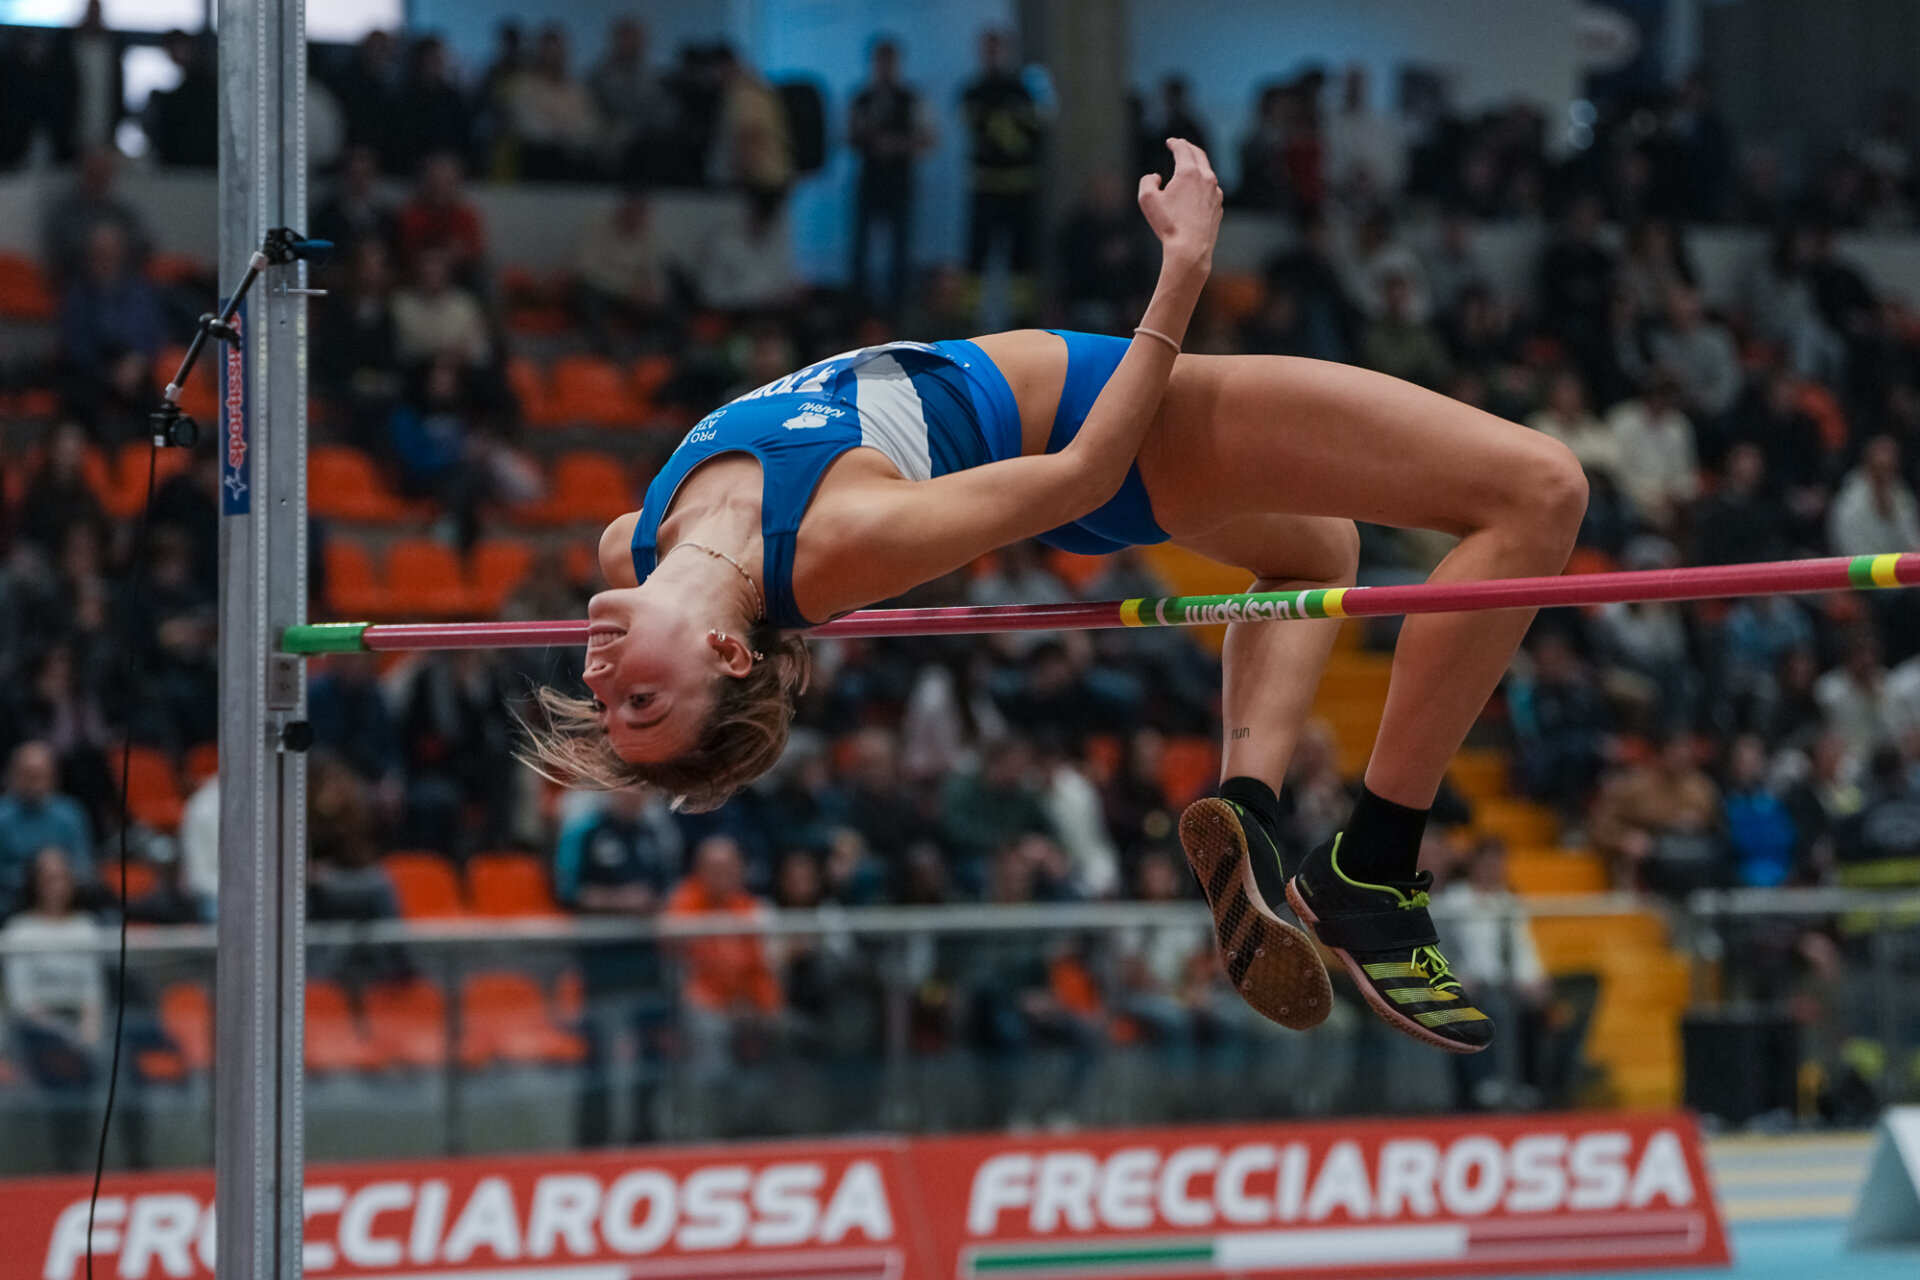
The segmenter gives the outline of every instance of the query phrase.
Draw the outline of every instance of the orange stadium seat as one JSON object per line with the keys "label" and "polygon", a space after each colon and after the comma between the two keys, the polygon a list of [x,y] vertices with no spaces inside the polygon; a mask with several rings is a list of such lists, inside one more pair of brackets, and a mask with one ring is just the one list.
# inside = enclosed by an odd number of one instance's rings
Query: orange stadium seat
{"label": "orange stadium seat", "polygon": [[211,1069],[213,1055],[213,1012],[210,996],[205,986],[192,980],[171,983],[161,990],[158,1002],[158,1016],[162,1028],[181,1055],[189,1069],[196,1072]]}
{"label": "orange stadium seat", "polygon": [[186,758],[186,772],[195,789],[218,773],[218,742],[201,742],[189,748]]}
{"label": "orange stadium seat", "polygon": [[525,853],[504,851],[476,854],[468,863],[466,870],[469,906],[474,915],[494,917],[539,917],[560,915],[559,907],[553,896],[546,870],[540,859]]}
{"label": "orange stadium seat", "polygon": [[638,358],[633,364],[631,370],[631,391],[636,400],[643,405],[650,405],[658,394],[672,378],[676,367],[672,356],[657,354]]}
{"label": "orange stadium seat", "polygon": [[543,427],[564,425],[567,421],[553,395],[546,375],[532,360],[524,356],[514,356],[508,360],[507,375],[510,388],[519,404],[523,420],[530,426]]}
{"label": "orange stadium seat", "polygon": [[381,861],[398,895],[403,917],[411,919],[449,918],[465,915],[458,877],[451,862],[439,854],[426,851],[402,851],[389,854]]}
{"label": "orange stadium seat", "polygon": [[45,321],[53,319],[57,310],[57,303],[47,279],[34,258],[21,254],[0,252],[0,316],[22,320]]}
{"label": "orange stadium seat", "polygon": [[327,540],[324,547],[324,557],[328,608],[335,617],[348,620],[361,620],[383,616],[389,612],[389,593],[376,570],[372,556],[363,544],[335,536]]}
{"label": "orange stadium seat", "polygon": [[458,555],[452,548],[429,538],[405,538],[395,542],[388,551],[387,582],[391,607],[397,612],[439,618],[465,617],[472,612],[471,594],[466,585],[464,570]]}
{"label": "orange stadium seat", "polygon": [[[135,820],[154,829],[171,833],[177,829],[184,805],[179,789],[176,771],[170,757],[156,748],[135,744],[128,748],[131,757],[127,760],[127,802],[129,811]],[[112,766],[117,769],[121,762],[117,754],[110,757]]]}
{"label": "orange stadium seat", "polygon": [[558,358],[552,369],[553,395],[559,406],[558,411],[564,420],[606,426],[634,424],[643,416],[643,407],[635,398],[619,368],[605,358],[584,354],[574,354]]}
{"label": "orange stadium seat", "polygon": [[535,557],[534,547],[526,541],[512,538],[493,538],[476,543],[469,557],[470,604],[476,615],[485,617],[497,614],[531,572]]}
{"label": "orange stadium seat", "polygon": [[1224,325],[1236,326],[1265,304],[1267,291],[1264,282],[1257,274],[1222,272],[1213,275],[1206,286],[1205,303]]}
{"label": "orange stadium seat", "polygon": [[[218,431],[220,411],[219,366],[216,348],[205,352],[182,390],[179,405],[182,412],[197,420],[204,434]],[[161,349],[154,359],[152,377],[156,390],[165,388],[177,374],[186,351],[186,346],[172,345]]]}
{"label": "orange stadium seat", "polygon": [[323,980],[308,980],[306,991],[304,1051],[306,1070],[320,1073],[370,1070],[383,1065],[382,1056],[361,1031],[345,991],[335,983]]}
{"label": "orange stadium seat", "polygon": [[360,451],[346,446],[316,446],[309,452],[308,479],[311,512],[317,516],[380,524],[393,524],[406,521],[413,513],[412,507],[392,492],[368,456]]}
{"label": "orange stadium seat", "polygon": [[638,506],[631,479],[620,461],[608,454],[591,451],[574,451],[561,456],[554,465],[548,496],[542,501],[520,510],[521,519],[552,525],[580,523],[606,523]]}
{"label": "orange stadium seat", "polygon": [[[124,885],[117,894],[123,903],[136,901],[152,893],[159,883],[159,873],[153,865],[147,862],[135,860],[126,864]],[[117,857],[109,861],[102,878],[111,890],[121,879],[121,870]]]}
{"label": "orange stadium seat", "polygon": [[364,991],[362,1000],[368,1037],[389,1062],[416,1068],[435,1068],[447,1063],[449,1043],[446,1002],[441,987],[421,977],[370,984]]}
{"label": "orange stadium seat", "polygon": [[559,975],[555,982],[554,995],[554,1007],[557,1018],[565,1024],[578,1024],[586,1016],[586,1002],[583,976],[577,968],[568,968]]}
{"label": "orange stadium seat", "polygon": [[578,1063],[586,1056],[584,1039],[555,1025],[543,995],[532,976],[517,972],[498,971],[471,975],[462,985],[460,1062],[467,1068],[479,1068],[498,1062],[521,1065]]}
{"label": "orange stadium seat", "polygon": [[1160,781],[1168,799],[1177,806],[1183,806],[1211,787],[1216,780],[1220,761],[1220,748],[1211,737],[1191,736],[1176,736],[1166,740],[1160,773]]}
{"label": "orange stadium seat", "polygon": [[116,519],[128,519],[137,515],[146,503],[148,474],[151,465],[155,490],[172,478],[188,470],[193,464],[192,452],[184,449],[156,449],[147,441],[130,441],[120,446],[115,456],[112,469],[110,498],[102,503]]}
{"label": "orange stadium seat", "polygon": [[209,275],[211,270],[208,264],[191,255],[179,253],[155,252],[148,258],[145,273],[149,279],[158,284],[169,285],[194,282]]}

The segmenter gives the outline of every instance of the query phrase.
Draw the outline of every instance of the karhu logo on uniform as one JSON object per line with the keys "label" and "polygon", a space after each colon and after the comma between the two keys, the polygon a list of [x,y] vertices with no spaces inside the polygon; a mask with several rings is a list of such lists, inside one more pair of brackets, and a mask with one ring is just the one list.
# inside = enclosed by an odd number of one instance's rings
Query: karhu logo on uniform
{"label": "karhu logo on uniform", "polygon": [[783,422],[784,427],[789,430],[818,429],[828,424],[829,418],[825,414],[812,411],[804,411]]}

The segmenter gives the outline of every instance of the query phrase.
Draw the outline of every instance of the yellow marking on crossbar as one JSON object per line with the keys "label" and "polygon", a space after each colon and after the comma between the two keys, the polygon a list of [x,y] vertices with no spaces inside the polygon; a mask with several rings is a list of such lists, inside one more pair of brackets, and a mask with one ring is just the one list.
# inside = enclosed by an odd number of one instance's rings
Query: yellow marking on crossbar
{"label": "yellow marking on crossbar", "polygon": [[1878,554],[1871,560],[1870,575],[1875,586],[1885,588],[1899,586],[1896,570],[1899,558],[1898,553]]}
{"label": "yellow marking on crossbar", "polygon": [[1138,627],[1142,625],[1140,618],[1140,608],[1143,602],[1141,599],[1129,599],[1122,602],[1120,608],[1120,617],[1123,625],[1127,627]]}
{"label": "yellow marking on crossbar", "polygon": [[1336,618],[1344,618],[1348,616],[1344,610],[1343,601],[1347,588],[1328,589],[1322,601],[1322,606],[1326,616]]}

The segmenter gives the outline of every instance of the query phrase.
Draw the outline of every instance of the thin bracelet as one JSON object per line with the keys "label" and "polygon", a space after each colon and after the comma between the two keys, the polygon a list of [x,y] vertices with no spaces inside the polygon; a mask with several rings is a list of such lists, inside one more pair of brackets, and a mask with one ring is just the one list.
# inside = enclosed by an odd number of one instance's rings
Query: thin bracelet
{"label": "thin bracelet", "polygon": [[1171,348],[1176,355],[1182,354],[1180,344],[1167,334],[1151,328],[1141,326],[1134,329],[1133,334],[1137,336],[1143,334],[1163,342]]}

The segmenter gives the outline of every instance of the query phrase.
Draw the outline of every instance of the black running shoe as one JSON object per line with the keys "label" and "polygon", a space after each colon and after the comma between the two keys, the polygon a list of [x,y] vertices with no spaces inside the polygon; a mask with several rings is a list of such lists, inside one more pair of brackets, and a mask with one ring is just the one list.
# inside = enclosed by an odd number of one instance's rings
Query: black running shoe
{"label": "black running shoe", "polygon": [[1390,1025],[1427,1044],[1457,1054],[1475,1053],[1487,1047],[1493,1036],[1493,1021],[1471,1004],[1438,947],[1439,939],[1427,910],[1432,874],[1423,871],[1413,881],[1375,884],[1352,879],[1338,865],[1343,832],[1309,854],[1287,886],[1287,897],[1295,912],[1321,942],[1341,960],[1376,1013]]}
{"label": "black running shoe", "polygon": [[[1314,1027],[1327,1017],[1333,999],[1325,967],[1311,941],[1302,931],[1280,920],[1268,906],[1258,882],[1262,877],[1282,885],[1277,851],[1263,833],[1257,836],[1260,846],[1250,857],[1248,831],[1260,832],[1257,822],[1242,823],[1238,805],[1220,798],[1206,798],[1191,804],[1180,818],[1180,835],[1185,854],[1206,896],[1216,923],[1216,938],[1222,964],[1235,989],[1252,1008],[1271,1021],[1298,1031]],[[1263,860],[1273,863],[1271,877],[1256,876],[1254,867]]]}

